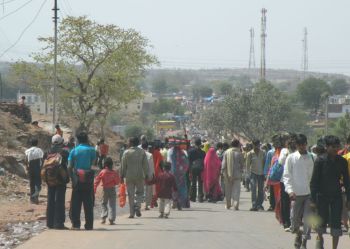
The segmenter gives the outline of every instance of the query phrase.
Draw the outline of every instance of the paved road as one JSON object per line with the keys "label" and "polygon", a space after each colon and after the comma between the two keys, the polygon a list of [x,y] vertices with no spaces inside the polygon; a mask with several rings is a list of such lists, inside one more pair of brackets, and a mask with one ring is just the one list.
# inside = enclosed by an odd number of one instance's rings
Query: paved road
{"label": "paved road", "polygon": [[[46,231],[22,245],[17,249],[53,249],[72,248],[93,249],[97,248],[110,249],[155,249],[159,248],[176,249],[183,247],[192,249],[201,248],[218,248],[223,249],[227,248],[252,249],[292,249],[293,235],[284,231],[277,223],[272,212],[248,212],[250,205],[249,196],[245,191],[242,195],[241,211],[225,210],[223,203],[211,204],[212,203],[193,204],[191,209],[180,211],[172,211],[169,219],[159,219],[157,210],[144,211],[142,218],[129,219],[125,216],[119,217],[115,226],[103,225],[96,223],[94,231]],[[346,235],[341,238],[339,249],[350,248],[350,238]],[[315,234],[312,235],[308,248],[315,248],[314,242]],[[326,236],[325,248],[330,248],[330,237]]]}

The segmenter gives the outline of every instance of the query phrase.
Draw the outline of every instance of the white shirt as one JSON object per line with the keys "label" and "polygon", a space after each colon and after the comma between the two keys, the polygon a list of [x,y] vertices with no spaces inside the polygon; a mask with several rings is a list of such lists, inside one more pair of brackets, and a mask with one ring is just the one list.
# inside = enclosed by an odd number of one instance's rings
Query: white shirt
{"label": "white shirt", "polygon": [[285,191],[289,194],[293,192],[298,196],[309,195],[310,193],[310,182],[314,165],[314,158],[311,153],[303,154],[303,155],[296,151],[288,156],[285,163],[283,177],[282,177],[285,187]]}
{"label": "white shirt", "polygon": [[44,155],[43,151],[39,148],[34,146],[35,147],[32,147],[26,150],[25,153],[26,156],[28,161],[29,162],[33,160],[40,159],[42,159]]}
{"label": "white shirt", "polygon": [[148,178],[151,179],[152,179],[155,173],[154,166],[153,155],[147,151],[145,151],[147,157],[149,169],[148,172]]}

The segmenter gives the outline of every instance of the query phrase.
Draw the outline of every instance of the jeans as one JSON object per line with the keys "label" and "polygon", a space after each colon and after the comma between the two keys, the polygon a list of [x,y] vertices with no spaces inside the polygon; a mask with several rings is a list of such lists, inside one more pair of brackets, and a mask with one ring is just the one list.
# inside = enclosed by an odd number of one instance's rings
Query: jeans
{"label": "jeans", "polygon": [[331,230],[331,234],[333,237],[337,237],[342,235],[341,222],[342,210],[343,202],[342,197],[341,195],[337,196],[328,197],[320,195],[318,195],[317,200],[317,211],[322,221],[320,226],[317,230],[318,233],[326,233],[327,224],[329,224],[330,230]]}
{"label": "jeans", "polygon": [[289,228],[291,225],[290,217],[291,209],[291,204],[289,195],[285,192],[285,187],[283,183],[282,182],[280,183],[281,189],[281,212],[282,220],[284,228]]}
{"label": "jeans", "polygon": [[115,187],[111,187],[113,188],[105,188],[103,191],[102,209],[101,218],[106,219],[108,216],[109,221],[115,221],[116,217],[116,191]]}
{"label": "jeans", "polygon": [[38,200],[39,194],[41,190],[41,177],[40,173],[41,169],[40,165],[40,161],[38,161],[39,163],[33,162],[38,160],[34,160],[29,163],[28,175],[29,173],[30,191],[30,197],[31,201],[33,201]]}
{"label": "jeans", "polygon": [[252,207],[255,208],[262,208],[262,206],[264,199],[264,175],[259,175],[252,173],[251,174],[250,180],[251,182],[251,191]]}
{"label": "jeans", "polygon": [[62,185],[60,186],[52,187],[48,187],[47,202],[47,209],[46,213],[47,217],[47,227],[50,228],[62,228],[64,227],[65,217],[65,203],[66,185]]}
{"label": "jeans", "polygon": [[93,205],[94,199],[93,184],[89,184],[92,186],[83,187],[85,188],[80,188],[80,183],[78,183],[78,185],[72,189],[71,204],[70,217],[74,228],[80,228],[81,224],[80,217],[81,211],[81,207],[83,204],[85,216],[85,229],[90,230],[94,229],[93,228]]}
{"label": "jeans", "polygon": [[191,197],[190,197],[192,201],[196,201],[197,195],[197,181],[198,183],[198,193],[199,201],[203,201],[204,194],[203,191],[203,185],[202,176],[201,178],[202,171],[196,171],[194,170],[190,173],[192,173],[191,188]]}

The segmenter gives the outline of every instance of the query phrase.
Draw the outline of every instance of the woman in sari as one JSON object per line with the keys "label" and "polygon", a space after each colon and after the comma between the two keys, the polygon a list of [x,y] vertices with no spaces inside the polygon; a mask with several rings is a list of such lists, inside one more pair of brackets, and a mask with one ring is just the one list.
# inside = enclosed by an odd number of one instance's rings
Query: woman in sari
{"label": "woman in sari", "polygon": [[222,193],[221,188],[219,183],[221,166],[221,161],[217,155],[215,149],[211,147],[208,151],[204,160],[204,169],[202,175],[204,190],[207,195],[208,201],[211,202],[215,202],[221,199],[222,195]]}
{"label": "woman in sari", "polygon": [[180,145],[179,142],[175,142],[175,146],[168,150],[168,155],[167,161],[171,163],[171,172],[174,174],[176,182],[177,188],[178,189],[176,198],[174,198],[174,202],[176,202],[176,205],[178,209],[179,210],[183,209],[181,208],[189,207],[189,201],[187,187],[186,178],[186,174],[189,168],[189,163],[187,155],[184,150],[181,149],[179,145]]}

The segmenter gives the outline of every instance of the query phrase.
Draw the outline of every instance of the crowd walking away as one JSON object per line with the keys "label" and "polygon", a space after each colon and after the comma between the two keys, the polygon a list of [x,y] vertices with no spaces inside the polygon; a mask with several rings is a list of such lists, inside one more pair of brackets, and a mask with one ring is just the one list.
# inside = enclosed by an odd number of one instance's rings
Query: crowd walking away
{"label": "crowd walking away", "polygon": [[[64,142],[62,129],[57,124],[56,131],[51,140],[51,148],[47,149],[40,148],[41,141],[36,138],[31,138],[30,147],[25,152],[30,191],[28,200],[34,205],[40,203],[40,192],[43,184],[47,186],[47,228],[52,229],[68,229],[65,214],[68,209],[72,230],[79,230],[83,227],[87,230],[94,230],[94,207],[101,205],[100,223],[112,225],[118,224],[117,207],[124,208],[126,195],[129,211],[129,219],[142,218],[142,213],[155,208],[159,209],[159,218],[172,218],[179,211],[199,205],[204,202],[222,206],[223,212],[239,212],[242,208],[240,201],[241,191],[250,192],[250,212],[275,212],[276,230],[279,226],[291,235],[290,246],[299,249],[307,249],[309,239],[315,239],[317,249],[323,249],[327,229],[332,239],[332,249],[338,248],[339,239],[344,233],[348,233],[350,209],[350,137],[342,148],[339,138],[331,135],[321,137],[315,145],[309,145],[307,137],[303,134],[285,133],[276,134],[267,141],[253,140],[244,144],[240,139],[234,138],[231,142],[219,141],[209,141],[200,137],[194,137],[190,140],[185,137],[172,137],[161,140],[148,141],[146,136],[129,138],[127,143],[121,145],[119,151],[114,151],[105,138],[98,139],[96,147],[92,142],[86,132],[79,132]],[[66,208],[66,192],[68,183],[72,188],[70,205]],[[86,223],[81,224],[81,209],[83,205]],[[102,194],[97,191],[102,184]]]}

